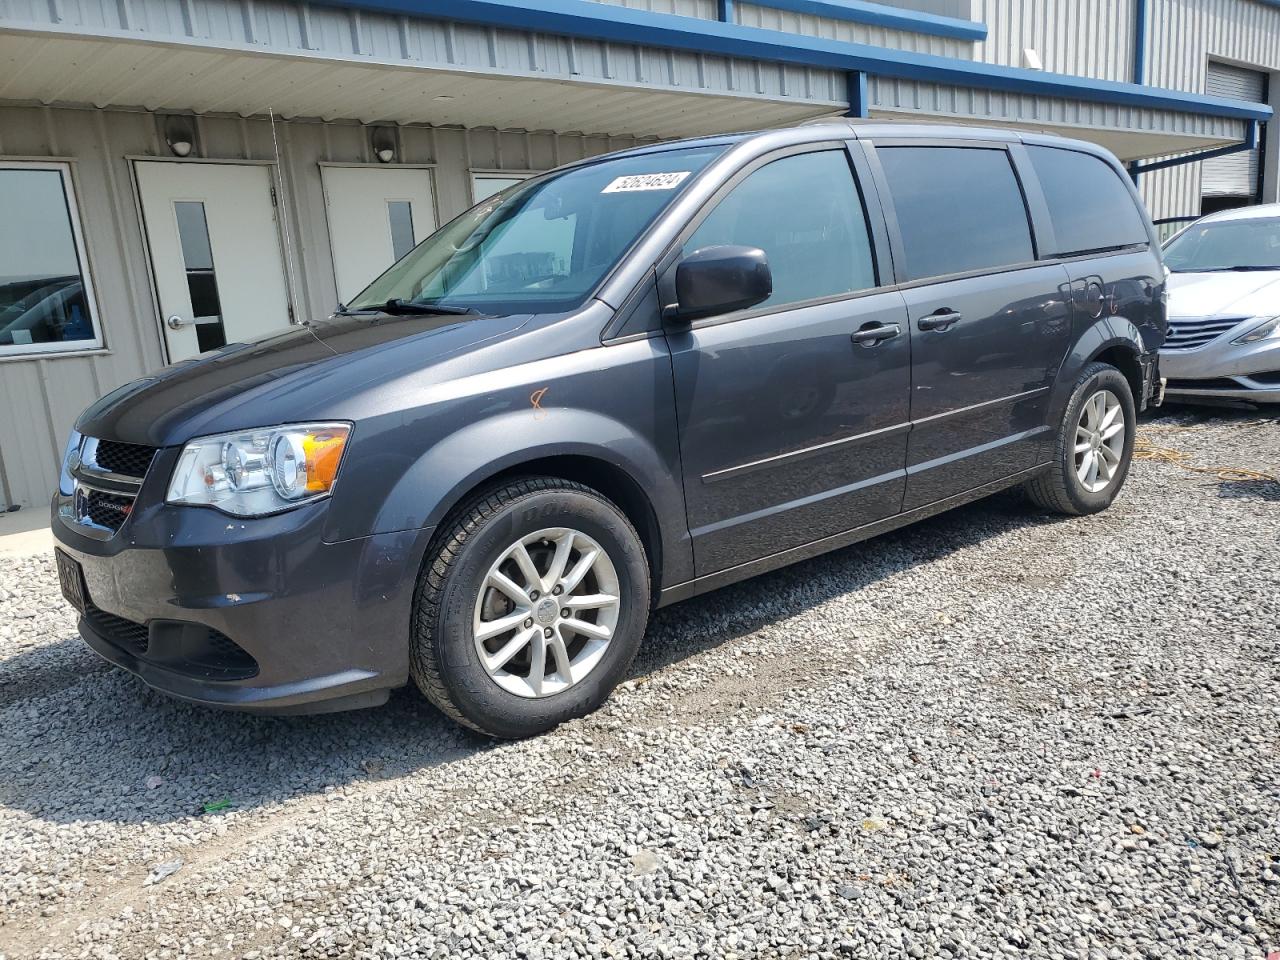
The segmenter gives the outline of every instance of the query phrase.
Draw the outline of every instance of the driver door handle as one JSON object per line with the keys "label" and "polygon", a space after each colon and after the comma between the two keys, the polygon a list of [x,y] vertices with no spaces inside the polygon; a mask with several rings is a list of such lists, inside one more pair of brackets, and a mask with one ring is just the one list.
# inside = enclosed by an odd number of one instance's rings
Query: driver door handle
{"label": "driver door handle", "polygon": [[961,314],[952,310],[943,309],[925,317],[920,318],[917,323],[918,329],[922,331],[945,331],[962,319]]}
{"label": "driver door handle", "polygon": [[877,324],[862,328],[851,334],[851,339],[854,343],[866,346],[872,346],[882,341],[894,338],[900,335],[901,331],[899,324]]}

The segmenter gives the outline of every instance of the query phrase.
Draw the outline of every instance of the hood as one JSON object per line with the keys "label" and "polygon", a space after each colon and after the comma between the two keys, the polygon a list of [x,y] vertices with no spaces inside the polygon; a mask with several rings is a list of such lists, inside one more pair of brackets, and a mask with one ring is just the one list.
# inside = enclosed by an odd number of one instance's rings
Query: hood
{"label": "hood", "polygon": [[1270,271],[1234,271],[1191,273],[1171,273],[1168,284],[1169,294],[1168,315],[1173,318],[1249,317],[1256,316],[1268,317],[1280,314],[1280,270]]}
{"label": "hood", "polygon": [[518,330],[529,316],[484,317],[372,315],[314,321],[260,341],[233,344],[165,368],[107,394],[83,413],[75,427],[85,434],[153,446],[175,445],[201,435],[305,420],[348,419],[343,408],[362,393],[409,370],[421,371],[450,357]]}

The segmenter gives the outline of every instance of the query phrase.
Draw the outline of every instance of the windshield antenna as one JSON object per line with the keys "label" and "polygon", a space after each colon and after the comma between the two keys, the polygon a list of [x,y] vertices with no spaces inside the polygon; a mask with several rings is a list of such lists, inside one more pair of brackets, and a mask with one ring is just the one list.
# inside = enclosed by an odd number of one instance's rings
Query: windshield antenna
{"label": "windshield antenna", "polygon": [[[293,258],[293,248],[289,223],[288,209],[286,205],[282,214],[278,214],[283,228],[287,279],[289,298],[289,322],[294,325],[298,325],[297,296]],[[276,130],[276,126],[273,108],[269,106],[268,110],[275,160],[275,178],[278,189],[277,197],[283,202],[286,198],[282,173],[283,165]]]}

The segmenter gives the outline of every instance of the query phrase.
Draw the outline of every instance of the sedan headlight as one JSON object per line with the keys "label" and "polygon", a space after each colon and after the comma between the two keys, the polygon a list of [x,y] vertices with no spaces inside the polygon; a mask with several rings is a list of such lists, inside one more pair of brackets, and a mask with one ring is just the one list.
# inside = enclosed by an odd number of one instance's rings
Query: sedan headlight
{"label": "sedan headlight", "polygon": [[328,496],[333,488],[350,431],[350,423],[323,423],[279,426],[199,438],[186,443],[169,485],[166,501],[172,504],[211,506],[238,517],[260,516],[275,513]]}
{"label": "sedan headlight", "polygon": [[1245,335],[1234,340],[1234,344],[1242,345],[1254,343],[1264,339],[1280,336],[1280,317],[1274,317],[1264,322]]}

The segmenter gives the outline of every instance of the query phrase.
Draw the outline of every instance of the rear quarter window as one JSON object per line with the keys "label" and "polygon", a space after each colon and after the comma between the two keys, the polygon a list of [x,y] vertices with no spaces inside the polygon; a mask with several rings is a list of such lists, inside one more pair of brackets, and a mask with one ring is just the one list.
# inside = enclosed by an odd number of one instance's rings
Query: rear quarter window
{"label": "rear quarter window", "polygon": [[1061,256],[1112,249],[1149,242],[1146,226],[1132,196],[1114,168],[1103,160],[1090,154],[1050,147],[1030,146],[1027,150],[1047,204],[1052,223],[1056,249],[1043,251],[1046,256]]}
{"label": "rear quarter window", "polygon": [[1018,180],[1005,150],[979,147],[889,146],[876,148],[888,184],[904,248],[906,279],[915,280],[1030,262],[1035,259],[1027,211]]}

